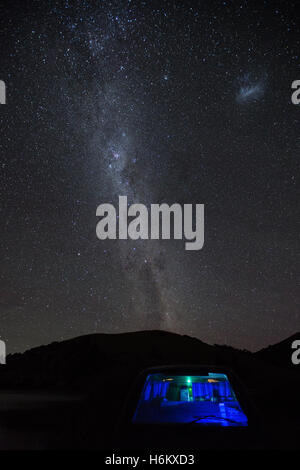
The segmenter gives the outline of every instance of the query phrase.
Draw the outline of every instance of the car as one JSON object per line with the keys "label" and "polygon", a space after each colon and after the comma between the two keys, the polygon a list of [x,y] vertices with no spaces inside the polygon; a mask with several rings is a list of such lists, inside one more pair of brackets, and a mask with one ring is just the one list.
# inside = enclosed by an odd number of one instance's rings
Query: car
{"label": "car", "polygon": [[255,410],[249,399],[246,389],[233,373],[229,370],[214,366],[192,365],[175,365],[154,367],[144,370],[137,378],[125,402],[116,431],[117,443],[120,448],[142,449],[157,448],[235,448],[248,447],[254,445],[258,435],[259,424]]}

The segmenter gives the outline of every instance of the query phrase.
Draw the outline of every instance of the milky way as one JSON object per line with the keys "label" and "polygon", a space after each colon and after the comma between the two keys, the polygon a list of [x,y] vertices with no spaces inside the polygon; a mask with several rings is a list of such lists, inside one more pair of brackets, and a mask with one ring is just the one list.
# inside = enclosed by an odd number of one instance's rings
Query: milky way
{"label": "milky way", "polygon": [[[56,0],[47,2],[4,2],[1,23],[1,78],[7,85],[7,104],[0,108],[2,165],[0,337],[7,341],[9,352],[93,332],[117,332],[154,328],[162,328],[199,337],[204,341],[255,349],[279,340],[299,329],[299,290],[297,285],[299,230],[296,224],[299,204],[299,108],[290,104],[291,82],[300,77],[298,19],[292,2],[281,2],[277,9],[273,2],[215,1],[105,2]],[[205,245],[199,252],[186,252],[181,240],[98,240],[96,236],[96,207],[103,202],[118,204],[118,195],[126,195],[129,203],[205,204]]]}

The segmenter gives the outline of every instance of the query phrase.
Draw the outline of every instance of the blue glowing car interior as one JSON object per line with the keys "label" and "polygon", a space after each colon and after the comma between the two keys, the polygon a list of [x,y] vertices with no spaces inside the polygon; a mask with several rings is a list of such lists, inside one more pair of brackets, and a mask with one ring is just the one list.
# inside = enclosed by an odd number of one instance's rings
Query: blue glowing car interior
{"label": "blue glowing car interior", "polygon": [[248,420],[239,403],[226,374],[220,373],[208,373],[204,375],[169,375],[166,373],[154,373],[147,376],[136,410],[132,419],[133,423],[146,424],[189,424],[199,426],[219,426],[244,427],[248,426]]}

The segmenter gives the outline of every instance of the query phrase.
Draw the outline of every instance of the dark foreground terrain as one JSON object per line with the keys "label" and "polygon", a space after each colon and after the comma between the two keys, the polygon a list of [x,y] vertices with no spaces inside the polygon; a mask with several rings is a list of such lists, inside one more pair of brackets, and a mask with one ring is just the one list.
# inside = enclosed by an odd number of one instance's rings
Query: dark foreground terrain
{"label": "dark foreground terrain", "polygon": [[291,362],[291,344],[294,337],[300,339],[300,334],[256,353],[238,350],[225,346],[210,346],[194,338],[161,331],[146,331],[114,335],[102,334],[90,335],[33,349],[21,354],[8,356],[7,365],[0,367],[0,449],[111,449],[115,447],[114,432],[127,392],[138,373],[147,367],[172,364],[200,364],[224,366],[235,372],[245,385],[262,421],[262,432],[258,447],[270,449],[299,449],[300,407],[300,366],[293,366]]}

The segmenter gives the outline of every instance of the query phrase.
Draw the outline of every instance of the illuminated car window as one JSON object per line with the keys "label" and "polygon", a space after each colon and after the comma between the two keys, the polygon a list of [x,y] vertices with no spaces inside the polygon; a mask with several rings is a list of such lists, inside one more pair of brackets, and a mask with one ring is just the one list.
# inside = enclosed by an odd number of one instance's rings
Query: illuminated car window
{"label": "illuminated car window", "polygon": [[134,423],[154,424],[165,423],[184,423],[199,426],[247,426],[248,422],[247,417],[243,411],[230,384],[226,374],[209,373],[206,375],[197,375],[193,376],[181,375],[171,375],[159,373],[157,374],[148,374],[133,418]]}

